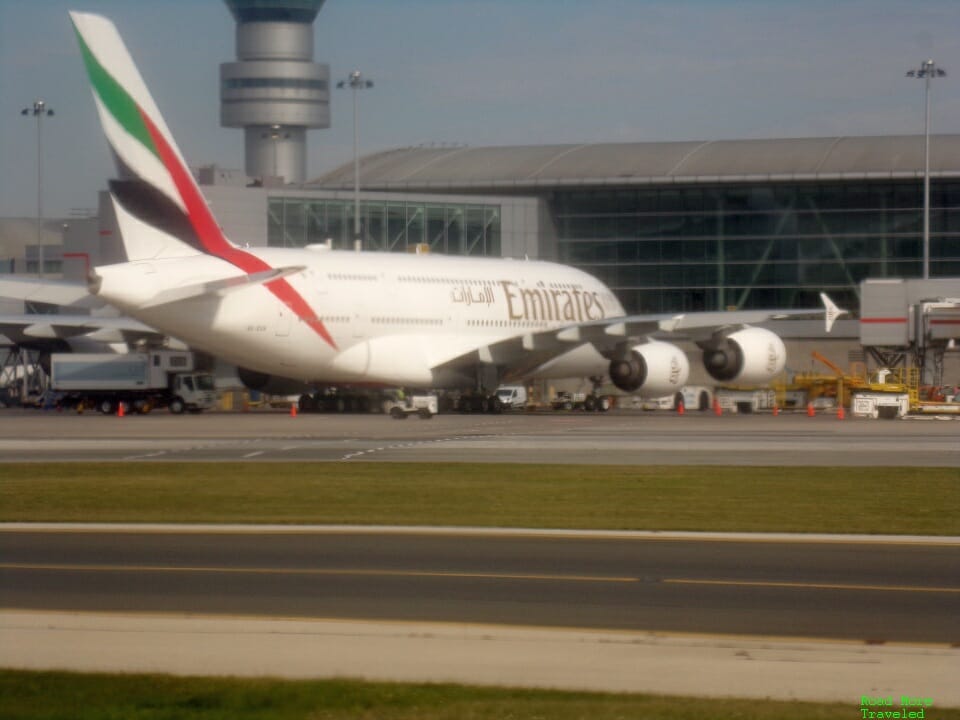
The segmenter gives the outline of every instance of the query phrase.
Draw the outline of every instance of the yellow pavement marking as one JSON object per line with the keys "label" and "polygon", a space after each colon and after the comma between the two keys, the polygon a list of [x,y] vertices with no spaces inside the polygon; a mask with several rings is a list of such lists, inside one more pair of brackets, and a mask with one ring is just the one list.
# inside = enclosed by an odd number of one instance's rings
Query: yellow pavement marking
{"label": "yellow pavement marking", "polygon": [[661,581],[666,584],[723,586],[766,587],[779,588],[871,591],[906,592],[947,593],[955,593],[960,594],[960,587],[910,586],[831,583],[772,581],[757,581],[735,580],[702,579],[667,578]]}
{"label": "yellow pavement marking", "polygon": [[[639,577],[488,572],[338,568],[277,568],[255,567],[181,566],[165,566],[76,564],[0,563],[0,569],[34,571],[111,572],[240,574],[330,576],[477,579],[595,583],[634,584],[642,582]],[[830,590],[899,592],[960,594],[960,587],[885,585],[782,581],[672,578],[662,578],[659,583],[671,585],[686,585]]]}
{"label": "yellow pavement marking", "polygon": [[155,566],[84,564],[42,564],[0,563],[0,569],[11,570],[100,572],[202,573],[329,576],[390,577],[413,577],[549,581],[608,583],[637,583],[640,579],[633,577],[546,574],[411,570],[331,568],[284,568],[188,566]]}

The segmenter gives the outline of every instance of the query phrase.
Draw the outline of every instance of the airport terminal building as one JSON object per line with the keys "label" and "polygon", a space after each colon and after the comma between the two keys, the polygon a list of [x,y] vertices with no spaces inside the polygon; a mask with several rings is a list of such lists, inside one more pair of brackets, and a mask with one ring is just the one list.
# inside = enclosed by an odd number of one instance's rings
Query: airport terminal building
{"label": "airport terminal building", "polygon": [[[490,147],[406,148],[371,154],[360,161],[361,229],[364,250],[404,251],[422,243],[441,253],[553,259],[579,267],[607,282],[630,312],[690,311],[736,308],[816,306],[818,292],[825,290],[847,307],[857,307],[857,285],[866,278],[919,277],[922,271],[923,186],[923,136],[889,136],[725,141]],[[257,225],[260,240],[248,235],[251,225],[228,211],[235,191],[214,185],[204,187],[225,227],[260,245],[294,246],[330,240],[336,248],[353,245],[353,163],[305,184],[262,189],[262,202],[242,201],[242,213]],[[960,135],[942,135],[931,138],[931,277],[960,277]]]}
{"label": "airport terminal building", "polygon": [[[365,250],[406,252],[424,244],[436,253],[549,259],[572,264],[600,278],[615,291],[628,312],[676,312],[733,308],[817,307],[817,293],[827,291],[843,307],[858,308],[858,283],[869,278],[919,278],[922,273],[923,184],[923,136],[888,136],[725,141],[492,147],[419,147],[382,151],[360,159],[362,245]],[[201,187],[228,236],[239,245],[291,247],[328,242],[338,248],[353,248],[353,164],[349,164],[299,186],[251,180],[245,173],[209,167],[198,170]],[[931,278],[960,277],[960,135],[939,135],[931,138]],[[64,275],[80,280],[88,264],[121,261],[111,206],[102,193],[99,224],[72,222],[65,239]]]}

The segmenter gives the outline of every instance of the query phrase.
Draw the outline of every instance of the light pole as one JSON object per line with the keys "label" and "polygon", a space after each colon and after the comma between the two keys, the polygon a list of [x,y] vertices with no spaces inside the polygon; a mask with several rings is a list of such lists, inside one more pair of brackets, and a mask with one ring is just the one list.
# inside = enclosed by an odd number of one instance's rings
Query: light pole
{"label": "light pole", "polygon": [[919,68],[907,72],[907,77],[916,77],[925,79],[925,131],[924,190],[923,227],[923,279],[929,279],[930,251],[930,172],[929,168],[930,156],[930,89],[932,77],[946,77],[946,72],[937,66],[932,59],[923,62]]}
{"label": "light pole", "polygon": [[38,277],[42,278],[44,271],[44,254],[42,240],[42,221],[43,217],[42,206],[42,125],[41,121],[44,116],[54,116],[54,111],[46,106],[45,101],[39,99],[34,101],[33,106],[22,109],[21,115],[25,116],[34,115],[37,120],[37,236],[38,254]]}
{"label": "light pole", "polygon": [[353,100],[353,150],[354,172],[354,243],[357,250],[363,246],[360,233],[359,162],[358,119],[357,90],[374,87],[372,80],[365,79],[360,71],[353,71],[346,80],[342,80],[337,83],[337,87],[341,89],[349,86],[352,90]]}

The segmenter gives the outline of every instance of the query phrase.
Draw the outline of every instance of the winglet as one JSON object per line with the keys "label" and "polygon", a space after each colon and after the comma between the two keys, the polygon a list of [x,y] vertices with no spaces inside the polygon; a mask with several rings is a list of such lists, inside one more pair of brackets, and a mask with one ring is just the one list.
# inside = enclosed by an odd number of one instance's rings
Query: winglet
{"label": "winglet", "polygon": [[825,329],[827,333],[831,332],[834,324],[837,319],[844,314],[848,314],[847,310],[839,308],[829,297],[826,293],[820,293],[820,297],[825,309]]}

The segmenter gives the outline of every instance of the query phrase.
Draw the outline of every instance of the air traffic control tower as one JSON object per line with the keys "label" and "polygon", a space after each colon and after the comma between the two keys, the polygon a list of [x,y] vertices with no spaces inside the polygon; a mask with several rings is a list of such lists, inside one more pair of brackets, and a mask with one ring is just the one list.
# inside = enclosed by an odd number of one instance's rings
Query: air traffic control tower
{"label": "air traffic control tower", "polygon": [[280,177],[287,183],[303,183],[306,175],[306,129],[330,127],[329,108],[329,65],[313,63],[313,22],[325,0],[224,0],[236,21],[236,61],[220,65],[221,95],[221,125],[225,127],[243,127],[245,132],[245,170],[247,175],[255,178]]}

